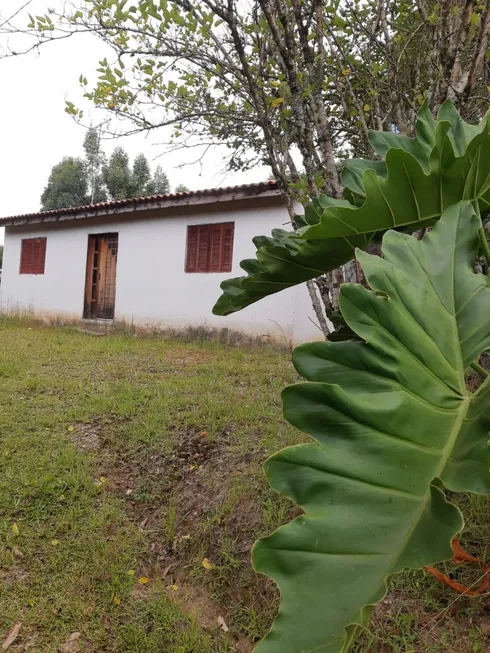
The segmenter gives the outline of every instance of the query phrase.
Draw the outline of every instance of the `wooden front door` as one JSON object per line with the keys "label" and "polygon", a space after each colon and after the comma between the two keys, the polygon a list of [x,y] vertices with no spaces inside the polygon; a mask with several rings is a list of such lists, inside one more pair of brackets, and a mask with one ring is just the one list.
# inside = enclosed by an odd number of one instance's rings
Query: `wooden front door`
{"label": "wooden front door", "polygon": [[118,246],[118,233],[109,233],[105,234],[89,235],[88,246],[86,281],[85,294],[84,319],[113,319],[115,307],[116,273]]}

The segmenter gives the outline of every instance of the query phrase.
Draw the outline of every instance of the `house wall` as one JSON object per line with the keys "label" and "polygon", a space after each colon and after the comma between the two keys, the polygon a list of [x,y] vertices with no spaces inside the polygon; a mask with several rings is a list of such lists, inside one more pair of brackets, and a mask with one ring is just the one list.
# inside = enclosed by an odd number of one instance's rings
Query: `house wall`
{"label": "house wall", "polygon": [[[140,211],[125,217],[88,219],[10,227],[6,229],[1,292],[2,310],[29,310],[39,315],[53,315],[80,320],[83,314],[88,234],[118,232],[119,236],[116,287],[115,318],[141,325],[183,327],[190,325],[202,325],[240,329],[248,333],[296,342],[318,339],[322,334],[309,318],[314,318],[306,286],[302,285],[267,298],[227,318],[212,315],[212,308],[220,293],[221,280],[243,274],[238,262],[254,256],[253,236],[270,233],[273,228],[281,228],[288,220],[287,211],[276,197],[201,206],[179,207],[165,210],[165,217]],[[184,273],[187,225],[235,221],[232,273]],[[19,269],[22,238],[47,236],[45,275],[19,275]]]}

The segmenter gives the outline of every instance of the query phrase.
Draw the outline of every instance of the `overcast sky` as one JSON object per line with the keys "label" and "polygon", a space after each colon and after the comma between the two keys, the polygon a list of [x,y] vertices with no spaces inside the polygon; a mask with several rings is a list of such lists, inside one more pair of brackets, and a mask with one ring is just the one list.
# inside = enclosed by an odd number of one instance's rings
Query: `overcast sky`
{"label": "overcast sky", "polygon": [[[82,71],[90,83],[95,80],[98,61],[109,53],[95,37],[81,35],[42,47],[38,53],[0,60],[0,76],[2,95],[0,106],[0,217],[40,210],[40,196],[45,186],[52,167],[67,155],[82,155],[83,128],[64,112],[66,98],[84,109],[85,118],[99,124],[105,117],[101,111],[93,109],[88,103],[83,104],[78,79]],[[173,153],[158,160],[169,177],[172,187],[182,183],[194,189],[261,181],[268,178],[268,168],[260,168],[244,173],[222,174],[223,154],[216,150],[206,156],[204,167],[198,164],[181,168],[176,166],[196,158],[196,153]],[[132,157],[143,151],[155,167],[156,162],[151,160],[165,152],[165,146],[160,144],[169,134],[154,132],[149,137],[140,134],[105,142],[105,150],[109,154],[116,144],[122,145]],[[26,0],[0,0],[0,11],[4,16],[10,15],[24,4]],[[29,10],[34,14],[44,13],[47,8],[56,6],[58,0],[34,0]],[[3,230],[0,230],[0,243],[3,242]]]}

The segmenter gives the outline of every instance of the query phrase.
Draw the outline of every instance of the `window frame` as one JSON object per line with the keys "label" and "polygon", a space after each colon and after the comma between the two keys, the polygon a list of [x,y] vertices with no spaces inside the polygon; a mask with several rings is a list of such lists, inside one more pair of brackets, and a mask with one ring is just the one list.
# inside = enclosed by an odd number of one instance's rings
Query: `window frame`
{"label": "window frame", "polygon": [[198,273],[202,274],[215,273],[225,274],[232,272],[235,225],[234,221],[187,225],[186,234],[186,247],[184,265],[184,271],[191,274]]}
{"label": "window frame", "polygon": [[[30,238],[21,239],[21,244],[19,270],[19,275],[45,275],[45,268],[47,245],[47,237],[32,237]],[[31,252],[29,252],[29,248],[33,248]]]}

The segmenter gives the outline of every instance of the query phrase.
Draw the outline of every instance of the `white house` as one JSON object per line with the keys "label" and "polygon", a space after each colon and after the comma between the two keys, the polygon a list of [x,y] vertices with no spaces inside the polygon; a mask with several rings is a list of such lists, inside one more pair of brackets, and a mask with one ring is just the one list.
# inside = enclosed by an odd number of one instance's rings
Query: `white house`
{"label": "white house", "polygon": [[302,285],[267,298],[229,317],[213,316],[212,308],[220,293],[220,281],[244,274],[239,265],[241,259],[253,257],[256,251],[251,239],[256,235],[269,234],[273,228],[283,228],[289,217],[275,182],[257,184],[107,202],[77,208],[53,210],[0,219],[0,226],[6,227],[1,290],[1,307],[3,311],[28,310],[41,317],[55,317],[68,320],[85,319],[124,320],[141,326],[182,327],[189,325],[233,328],[253,334],[298,342],[321,338],[321,333],[313,322],[314,316],[306,287]]}

